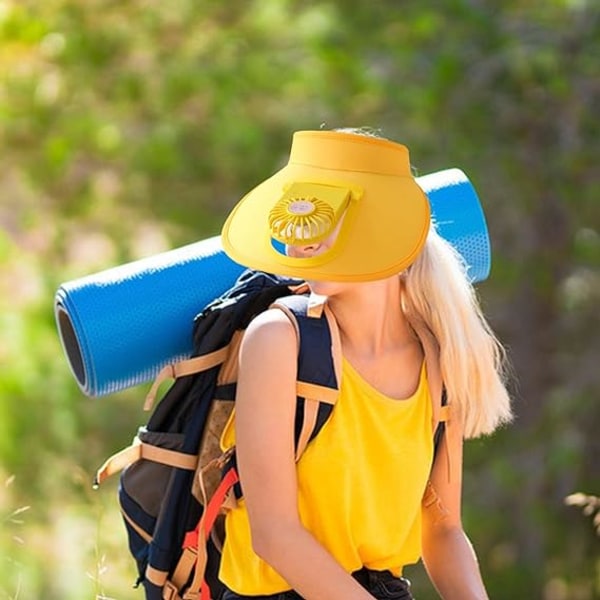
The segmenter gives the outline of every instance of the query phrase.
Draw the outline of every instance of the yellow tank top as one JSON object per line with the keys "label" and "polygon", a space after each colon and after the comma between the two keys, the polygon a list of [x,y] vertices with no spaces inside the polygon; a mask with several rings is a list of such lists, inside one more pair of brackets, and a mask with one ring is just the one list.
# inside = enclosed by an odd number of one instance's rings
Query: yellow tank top
{"label": "yellow tank top", "polygon": [[[421,502],[430,471],[433,456],[432,411],[425,366],[423,366],[417,391],[410,399],[395,400],[380,393],[363,380],[348,362],[344,360],[340,395],[331,416],[314,440],[309,444],[297,465],[299,513],[303,524],[349,573],[364,566],[377,570],[389,569],[397,575],[401,574],[403,566],[417,561],[421,554]],[[252,551],[247,511],[243,499],[226,516],[226,538],[221,563],[220,578],[229,588],[242,595],[260,595],[273,594],[291,589],[286,581]],[[234,428],[231,420],[223,434],[222,443],[225,449],[234,443]]]}

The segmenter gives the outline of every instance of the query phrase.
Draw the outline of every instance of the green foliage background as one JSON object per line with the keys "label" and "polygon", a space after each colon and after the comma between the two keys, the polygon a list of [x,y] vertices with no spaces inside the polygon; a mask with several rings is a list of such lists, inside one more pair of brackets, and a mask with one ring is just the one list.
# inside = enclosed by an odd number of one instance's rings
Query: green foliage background
{"label": "green foliage background", "polygon": [[[141,598],[141,590],[130,590],[135,577],[114,495],[114,482],[92,493],[91,474],[107,455],[127,443],[141,420],[142,387],[93,401],[82,396],[69,372],[54,326],[53,297],[59,283],[216,234],[225,214],[243,193],[284,162],[294,129],[368,125],[410,146],[412,160],[422,174],[458,165],[479,190],[490,227],[494,259],[491,277],[478,290],[492,324],[507,346],[515,369],[515,424],[491,437],[467,444],[464,522],[475,544],[492,599],[586,600],[600,597],[600,552],[590,519],[563,501],[572,492],[600,493],[599,327],[600,275],[599,196],[600,10],[592,0],[451,0],[428,3],[412,1],[172,0],[0,0],[0,599]],[[436,597],[419,566],[410,570],[419,600]]]}

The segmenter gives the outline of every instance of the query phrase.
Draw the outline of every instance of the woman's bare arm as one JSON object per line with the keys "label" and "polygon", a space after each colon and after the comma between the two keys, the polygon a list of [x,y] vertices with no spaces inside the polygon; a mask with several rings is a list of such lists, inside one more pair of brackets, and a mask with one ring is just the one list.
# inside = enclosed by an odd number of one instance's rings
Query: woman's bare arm
{"label": "woman's bare arm", "polygon": [[306,600],[364,600],[372,598],[335,560],[301,524],[297,507],[297,486],[294,456],[294,425],[296,398],[297,338],[293,326],[284,314],[277,310],[269,310],[257,317],[251,324],[245,334],[240,353],[240,367],[236,405],[236,438],[238,466],[251,526],[251,533],[255,552],[274,568]]}
{"label": "woman's bare arm", "polygon": [[[462,472],[453,474],[452,481],[449,481],[447,469],[448,459],[448,449],[446,443],[441,443],[436,457],[431,476],[430,500],[423,509],[423,560],[430,578],[443,600],[486,600],[488,597],[481,577],[476,555],[462,527],[461,514],[461,500]],[[456,439],[452,435],[453,452],[460,453],[456,462],[462,468],[462,439]]]}

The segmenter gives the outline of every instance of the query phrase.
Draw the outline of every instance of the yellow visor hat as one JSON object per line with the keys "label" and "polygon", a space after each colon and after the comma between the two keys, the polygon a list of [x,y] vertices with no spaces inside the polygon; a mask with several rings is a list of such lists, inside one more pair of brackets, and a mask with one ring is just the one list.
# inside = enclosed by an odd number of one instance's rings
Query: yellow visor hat
{"label": "yellow visor hat", "polygon": [[[271,273],[304,279],[346,282],[360,282],[382,279],[401,272],[415,260],[423,246],[430,226],[430,207],[427,197],[412,176],[408,150],[405,146],[386,140],[353,133],[325,131],[299,131],[294,134],[289,160],[286,166],[249,192],[234,208],[225,222],[222,232],[223,248],[230,258],[242,265]],[[301,246],[318,243],[335,234],[333,243],[322,253],[306,257],[289,257],[284,250],[288,246]]]}

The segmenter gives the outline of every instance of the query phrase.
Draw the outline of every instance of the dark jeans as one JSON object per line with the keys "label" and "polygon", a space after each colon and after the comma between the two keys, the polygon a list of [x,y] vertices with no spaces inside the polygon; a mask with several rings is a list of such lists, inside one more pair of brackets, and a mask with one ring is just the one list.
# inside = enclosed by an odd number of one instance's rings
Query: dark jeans
{"label": "dark jeans", "polygon": [[[410,590],[410,582],[404,578],[397,578],[388,571],[375,571],[364,568],[353,573],[353,577],[372,595],[379,600],[414,600]],[[224,594],[222,600],[302,600],[302,597],[296,592],[292,590],[272,595],[264,596],[240,596],[231,591],[227,590]]]}

